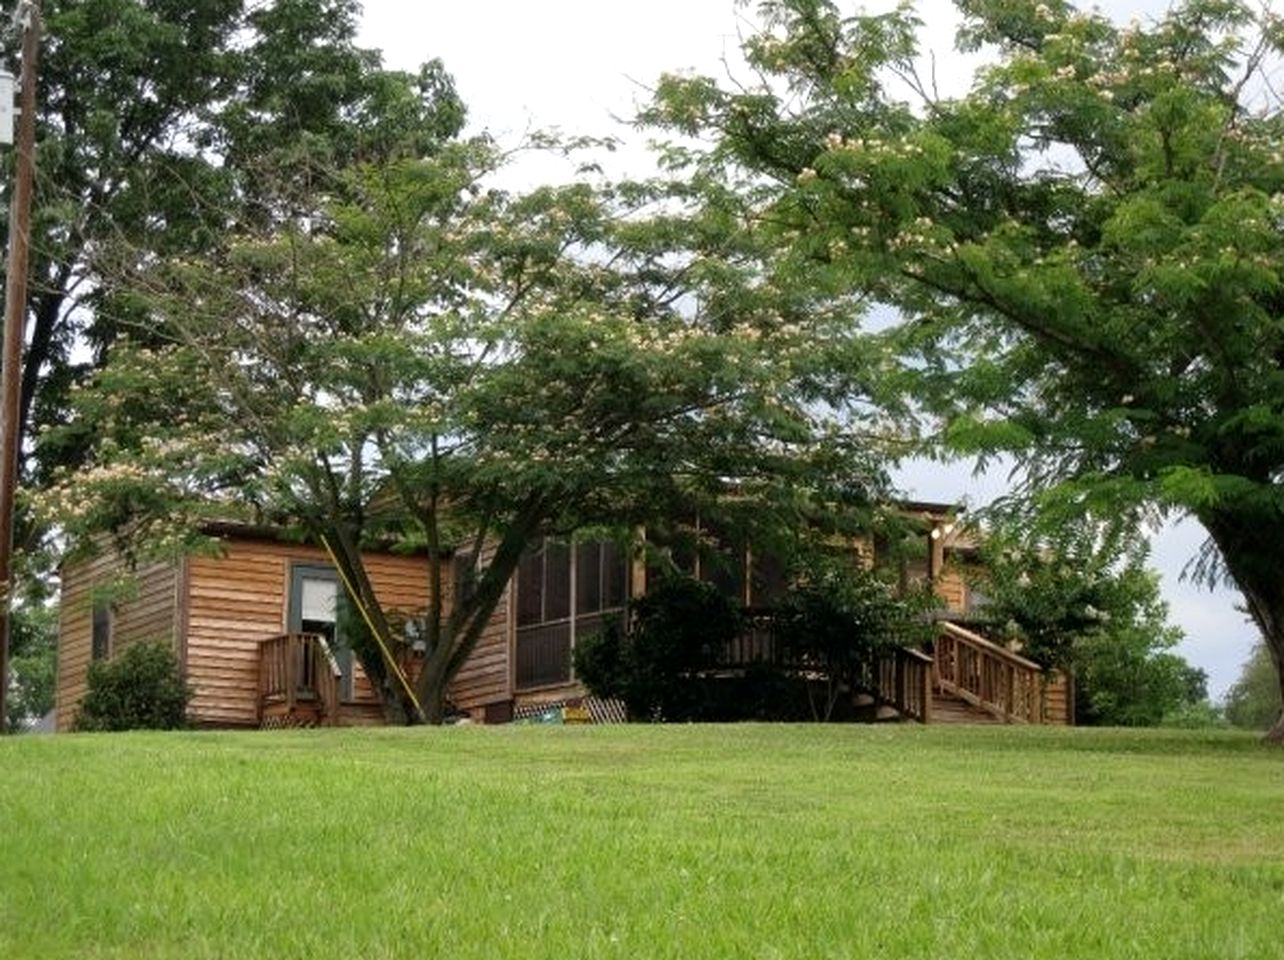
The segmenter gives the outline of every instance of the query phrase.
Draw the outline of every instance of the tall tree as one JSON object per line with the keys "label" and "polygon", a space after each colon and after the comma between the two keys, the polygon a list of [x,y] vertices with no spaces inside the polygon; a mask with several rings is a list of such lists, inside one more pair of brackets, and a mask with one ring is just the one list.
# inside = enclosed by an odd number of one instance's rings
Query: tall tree
{"label": "tall tree", "polygon": [[[442,719],[447,685],[468,658],[526,548],[544,535],[566,535],[587,525],[631,526],[672,507],[735,493],[787,511],[803,512],[811,499],[868,505],[883,482],[875,454],[837,426],[861,359],[848,314],[801,288],[776,288],[766,281],[759,240],[725,209],[695,209],[657,185],[547,187],[516,196],[485,188],[484,179],[503,159],[487,141],[473,140],[402,150],[348,167],[301,168],[296,158],[259,187],[270,215],[246,221],[203,253],[152,261],[122,276],[115,290],[143,320],[138,342],[120,342],[92,388],[79,392],[76,418],[62,434],[97,438],[92,465],[62,474],[42,502],[70,534],[126,528],[134,549],[150,552],[192,546],[205,518],[254,515],[326,540],[379,642],[355,646],[393,721],[415,719],[417,698],[430,721]],[[403,649],[396,612],[383,609],[365,571],[363,549],[388,538],[426,551],[430,572],[423,619],[426,653],[413,699],[401,686],[382,649]],[[461,562],[472,572],[468,589],[452,590]]]}
{"label": "tall tree", "polygon": [[1228,721],[1235,726],[1250,729],[1266,729],[1274,722],[1281,709],[1281,694],[1277,683],[1270,655],[1264,644],[1255,645],[1247,661],[1242,665],[1240,675],[1227,692],[1225,700],[1225,714]]}
{"label": "tall tree", "polygon": [[[43,4],[47,42],[41,58],[38,98],[38,190],[34,227],[28,346],[24,362],[21,423],[28,432],[65,420],[68,391],[104,363],[128,314],[107,280],[121,268],[113,261],[125,248],[137,257],[202,251],[228,226],[252,214],[260,163],[287,153],[321,154],[343,161],[374,154],[414,132],[424,138],[450,137],[462,125],[463,109],[439,63],[428,64],[411,85],[402,74],[381,70],[378,55],[354,45],[359,4],[352,0],[277,0],[255,5],[238,0],[48,0]],[[82,450],[45,446],[42,460],[24,462],[38,483],[57,462],[74,462]]]}
{"label": "tall tree", "polygon": [[[106,362],[124,326],[142,335],[131,305],[115,293],[113,280],[129,262],[207,250],[232,224],[273,215],[258,191],[261,168],[287,157],[322,157],[339,165],[378,155],[409,139],[427,143],[450,137],[463,125],[463,107],[439,62],[428,63],[415,77],[381,69],[378,54],[356,47],[356,0],[276,0],[248,5],[241,0],[47,0],[43,5],[46,38],[39,71],[36,211],[33,220],[31,277],[21,395],[22,483],[29,488],[47,484],[54,469],[83,461],[90,437],[70,430],[36,452],[33,435],[68,420],[70,392]],[[50,572],[38,564],[46,529],[34,522],[21,500],[15,538],[18,560],[31,579],[19,592],[34,605],[17,616],[40,621],[39,580]],[[35,676],[40,657],[52,671],[52,646],[39,643],[26,659],[26,675]],[[0,212],[0,235],[7,236],[7,204]]]}
{"label": "tall tree", "polygon": [[[917,68],[919,22],[908,7],[887,14],[846,17],[827,0],[771,0],[761,5],[764,29],[744,46],[758,82],[727,89],[708,78],[665,78],[646,120],[713,141],[691,159],[706,175],[755,176],[765,193],[761,215],[778,224],[796,262],[827,262],[855,290],[897,306],[904,321],[888,334],[905,358],[904,383],[938,419],[944,441],[956,452],[1017,455],[1030,482],[1069,524],[1088,512],[1126,523],[1168,512],[1195,516],[1210,535],[1200,572],[1229,578],[1241,591],[1284,685],[1284,579],[1277,553],[1284,536],[1284,290],[1278,265],[1284,260],[1282,114],[1268,74],[1284,46],[1280,19],[1233,0],[1184,0],[1155,21],[1122,26],[1058,0],[961,0],[961,46],[993,55],[965,96],[944,100]],[[1269,735],[1284,741],[1284,717]]]}

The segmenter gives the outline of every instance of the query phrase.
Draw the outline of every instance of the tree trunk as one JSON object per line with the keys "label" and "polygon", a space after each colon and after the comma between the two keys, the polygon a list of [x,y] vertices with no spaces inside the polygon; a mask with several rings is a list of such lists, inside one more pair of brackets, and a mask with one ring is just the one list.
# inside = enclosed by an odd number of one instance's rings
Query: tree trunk
{"label": "tree trunk", "polygon": [[422,670],[416,683],[416,692],[427,723],[434,725],[441,725],[445,718],[446,688],[450,679],[447,669],[449,658],[449,645],[440,643],[438,648],[430,652],[424,662]]}
{"label": "tree trunk", "polygon": [[[1264,517],[1255,512],[1208,511],[1199,517],[1220,551],[1228,573],[1245,599],[1248,612],[1261,633],[1276,670],[1276,681],[1284,696],[1284,566],[1279,559],[1284,546],[1284,518]],[[1284,711],[1266,734],[1266,740],[1284,746]]]}

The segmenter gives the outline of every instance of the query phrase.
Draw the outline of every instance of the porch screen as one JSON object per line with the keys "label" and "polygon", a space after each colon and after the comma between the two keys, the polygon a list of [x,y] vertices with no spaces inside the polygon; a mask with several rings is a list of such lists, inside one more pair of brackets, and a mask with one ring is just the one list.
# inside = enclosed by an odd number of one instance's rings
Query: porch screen
{"label": "porch screen", "polygon": [[516,684],[519,690],[571,681],[572,675],[571,657],[576,639],[598,631],[611,616],[620,617],[627,601],[628,567],[626,554],[617,544],[591,541],[568,544],[546,539],[525,555],[519,566],[517,581]]}

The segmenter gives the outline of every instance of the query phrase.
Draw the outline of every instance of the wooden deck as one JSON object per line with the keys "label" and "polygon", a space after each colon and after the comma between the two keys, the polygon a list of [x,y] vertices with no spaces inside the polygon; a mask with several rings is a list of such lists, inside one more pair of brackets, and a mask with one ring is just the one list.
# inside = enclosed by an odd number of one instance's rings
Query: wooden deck
{"label": "wooden deck", "polygon": [[[922,723],[995,724],[1072,724],[1069,708],[1073,696],[1064,678],[1046,673],[1039,665],[955,623],[939,623],[932,654],[908,647],[894,647],[864,672],[865,679],[852,694],[880,706],[879,719],[898,719]],[[380,706],[368,699],[346,701],[340,700],[341,672],[323,637],[310,634],[280,634],[263,639],[259,645],[259,727],[378,725],[384,723]],[[718,667],[730,675],[747,666],[768,663],[812,678],[828,666],[777,646],[765,618],[760,618],[722,654]],[[522,715],[525,708],[504,715],[505,721]],[[538,703],[526,705],[545,709],[552,704]]]}

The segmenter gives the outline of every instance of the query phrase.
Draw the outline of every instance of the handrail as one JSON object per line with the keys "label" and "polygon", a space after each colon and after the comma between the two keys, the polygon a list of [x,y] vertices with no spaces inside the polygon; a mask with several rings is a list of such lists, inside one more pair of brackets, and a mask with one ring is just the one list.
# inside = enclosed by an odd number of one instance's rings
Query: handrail
{"label": "handrail", "polygon": [[1042,666],[980,635],[948,621],[940,621],[939,624],[944,631],[952,634],[990,652],[992,655],[1018,666],[1041,673],[1044,670]]}
{"label": "handrail", "polygon": [[270,702],[282,704],[287,714],[292,713],[301,699],[317,706],[321,722],[327,726],[337,723],[339,708],[339,685],[342,673],[327,641],[321,635],[289,633],[268,637],[260,642],[259,677],[259,708],[261,717],[264,706]]}
{"label": "handrail", "polygon": [[949,693],[1009,723],[1044,723],[1043,687],[1044,677],[1041,666],[976,634],[950,623],[942,623],[935,647],[934,667],[937,685],[942,692]]}
{"label": "handrail", "polygon": [[877,665],[876,684],[878,698],[893,707],[902,715],[926,724],[931,722],[933,658],[915,649],[901,646],[889,651],[879,658]]}

